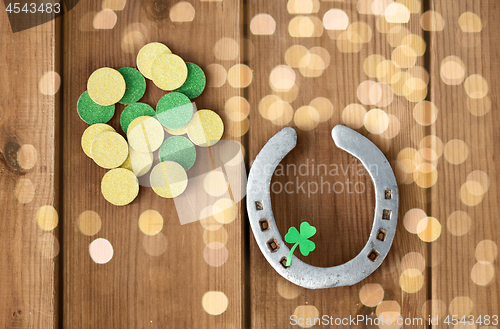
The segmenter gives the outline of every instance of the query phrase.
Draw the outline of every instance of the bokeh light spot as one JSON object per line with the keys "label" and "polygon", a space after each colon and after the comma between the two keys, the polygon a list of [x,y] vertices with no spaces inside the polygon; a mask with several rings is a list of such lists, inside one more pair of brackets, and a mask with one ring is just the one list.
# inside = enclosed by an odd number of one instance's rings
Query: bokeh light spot
{"label": "bokeh light spot", "polygon": [[441,14],[435,11],[431,10],[426,12],[421,16],[420,20],[420,24],[423,30],[428,31],[433,31],[437,32],[443,30],[445,26],[445,21]]}
{"label": "bokeh light spot", "polygon": [[162,230],[164,222],[163,218],[159,212],[155,210],[146,210],[141,214],[139,218],[138,225],[140,229],[144,234],[149,235],[156,235]]}
{"label": "bokeh light spot", "polygon": [[60,76],[57,72],[51,71],[50,71],[43,74],[39,81],[38,87],[41,94],[48,95],[55,95],[59,89],[60,88],[61,80]]}
{"label": "bokeh light spot", "polygon": [[271,15],[263,13],[262,13],[255,15],[252,19],[250,24],[250,28],[251,32],[255,35],[270,35],[274,34],[276,27],[276,23],[274,19]]}
{"label": "bokeh light spot", "polygon": [[463,236],[469,232],[472,225],[472,220],[469,215],[465,212],[461,211],[455,211],[448,217],[447,222],[447,228],[449,232],[453,235],[458,236]]}
{"label": "bokeh light spot", "polygon": [[431,242],[436,240],[440,236],[441,232],[441,225],[437,219],[433,217],[427,217],[421,220],[420,220],[417,226],[418,235],[421,240],[425,242]]}
{"label": "bokeh light spot", "polygon": [[293,314],[296,318],[299,326],[303,328],[309,328],[314,326],[315,320],[313,319],[319,318],[319,312],[317,308],[315,306],[311,305],[301,305],[296,307]]}
{"label": "bokeh light spot", "polygon": [[399,280],[399,284],[401,288],[404,292],[410,293],[414,293],[419,291],[423,286],[424,282],[424,278],[422,274],[419,270],[414,268],[410,268],[403,271],[403,272],[400,276]]}
{"label": "bokeh light spot", "polygon": [[489,284],[493,279],[495,275],[495,269],[491,263],[483,261],[480,261],[474,265],[471,271],[471,278],[474,283],[481,286],[485,286]]}
{"label": "bokeh light spot", "polygon": [[449,306],[449,314],[453,314],[460,318],[464,316],[468,316],[472,311],[474,307],[474,304],[470,297],[466,296],[456,296],[451,302]]}
{"label": "bokeh light spot", "polygon": [[464,32],[469,33],[481,32],[482,28],[482,23],[481,19],[477,14],[470,12],[466,12],[462,14],[461,14],[458,20],[459,25],[460,29]]}
{"label": "bokeh light spot", "polygon": [[387,113],[380,109],[372,109],[366,113],[364,119],[364,123],[365,127],[370,133],[375,134],[380,134],[384,132],[388,127],[389,123],[389,119]]}
{"label": "bokeh light spot", "polygon": [[362,105],[358,104],[348,104],[344,109],[342,113],[342,120],[345,125],[351,128],[356,129],[361,128],[364,124],[364,118],[366,114],[366,109]]}
{"label": "bokeh light spot", "polygon": [[485,239],[485,240],[480,241],[477,245],[475,251],[475,257],[477,261],[482,261],[489,262],[491,263],[495,261],[498,255],[498,249],[497,245],[494,241]]}
{"label": "bokeh light spot", "polygon": [[457,139],[453,139],[448,142],[445,146],[444,151],[444,155],[447,161],[453,164],[457,165],[463,163],[468,157],[469,153],[468,146],[461,140]]}
{"label": "bokeh light spot", "polygon": [[116,24],[117,20],[117,16],[115,12],[112,10],[106,9],[102,10],[96,14],[93,20],[93,27],[96,29],[113,29]]}
{"label": "bokeh light spot", "polygon": [[207,86],[212,87],[220,87],[226,82],[227,74],[226,70],[225,69],[222,65],[213,63],[215,64],[210,64],[207,66],[205,71],[207,79]]}
{"label": "bokeh light spot", "polygon": [[427,217],[426,213],[421,209],[415,208],[410,210],[405,214],[405,216],[403,221],[405,227],[407,231],[413,234],[417,234],[422,232],[418,230],[422,230],[426,227],[419,226],[418,225],[420,221]]}
{"label": "bokeh light spot", "polygon": [[228,83],[235,88],[245,88],[249,86],[253,78],[253,74],[251,69],[247,65],[243,64],[237,64],[229,69],[227,76]]}
{"label": "bokeh light spot", "polygon": [[239,55],[239,45],[237,41],[231,38],[224,37],[220,39],[215,43],[214,48],[214,54],[217,59],[222,60],[236,60]]}
{"label": "bokeh light spot", "polygon": [[379,284],[373,283],[368,283],[370,284],[366,284],[360,289],[359,296],[360,300],[365,306],[370,307],[375,307],[381,303],[383,299],[384,295],[384,290]]}
{"label": "bokeh light spot", "polygon": [[347,15],[343,10],[339,9],[330,9],[330,10],[326,12],[323,18],[323,24],[326,30],[343,30],[347,29],[349,23],[349,19]]}
{"label": "bokeh light spot", "polygon": [[81,213],[78,218],[78,227],[81,233],[87,236],[91,236],[97,234],[101,229],[102,225],[102,221],[98,213],[94,211],[90,210],[86,210]]}
{"label": "bokeh light spot", "polygon": [[488,90],[489,90],[488,84],[484,77],[478,74],[473,74],[466,79],[464,83],[464,87],[469,97],[476,99],[479,99],[484,97],[488,94]]}
{"label": "bokeh light spot", "polygon": [[89,252],[90,256],[95,263],[100,264],[105,264],[109,262],[112,258],[114,253],[113,248],[111,244],[107,239],[100,238],[91,242],[89,246]]}
{"label": "bokeh light spot", "polygon": [[53,206],[49,205],[45,205],[40,207],[37,211],[36,216],[36,221],[41,230],[48,231],[53,230],[57,227],[58,223],[58,214],[56,210]]}
{"label": "bokeh light spot", "polygon": [[208,314],[216,316],[221,314],[225,312],[228,306],[228,299],[226,295],[222,292],[218,291],[208,291],[203,295],[202,300],[202,304],[203,308]]}
{"label": "bokeh light spot", "polygon": [[177,3],[170,9],[170,13],[169,13],[171,21],[174,22],[190,22],[194,20],[195,16],[195,8],[188,2],[182,1]]}
{"label": "bokeh light spot", "polygon": [[36,192],[35,187],[31,180],[27,178],[20,178],[17,182],[14,190],[14,194],[19,203],[24,204],[30,203],[34,199],[35,193]]}

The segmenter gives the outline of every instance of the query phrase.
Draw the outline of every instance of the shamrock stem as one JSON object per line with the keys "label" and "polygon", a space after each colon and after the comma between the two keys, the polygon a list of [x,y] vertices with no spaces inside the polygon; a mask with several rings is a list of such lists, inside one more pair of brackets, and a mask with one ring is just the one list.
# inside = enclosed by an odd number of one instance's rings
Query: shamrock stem
{"label": "shamrock stem", "polygon": [[291,249],[289,253],[287,258],[286,267],[290,266],[293,253],[296,248],[299,244],[300,243],[296,243]]}

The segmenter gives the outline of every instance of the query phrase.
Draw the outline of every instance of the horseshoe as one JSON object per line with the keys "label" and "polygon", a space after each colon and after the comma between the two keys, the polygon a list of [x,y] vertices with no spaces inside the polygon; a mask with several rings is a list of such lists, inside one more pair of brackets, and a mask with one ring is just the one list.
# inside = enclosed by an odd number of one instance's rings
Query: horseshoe
{"label": "horseshoe", "polygon": [[277,228],[271,205],[270,188],[273,173],[280,161],[297,145],[297,133],[292,127],[287,127],[278,132],[265,144],[254,161],[249,174],[247,185],[247,210],[251,227],[257,243],[266,259],[277,272],[286,279],[295,284],[310,289],[317,289],[353,285],[364,279],[372,273],[380,266],[390,250],[396,231],[399,201],[398,189],[397,184],[393,171],[383,153],[369,140],[357,132],[342,125],[336,125],[332,130],[331,134],[336,146],[359,159],[372,178],[374,184],[376,204],[373,224],[369,238],[365,246],[357,256],[343,264],[331,267],[318,267],[307,264],[294,256],[290,266],[286,268],[286,258],[290,250],[285,244]]}

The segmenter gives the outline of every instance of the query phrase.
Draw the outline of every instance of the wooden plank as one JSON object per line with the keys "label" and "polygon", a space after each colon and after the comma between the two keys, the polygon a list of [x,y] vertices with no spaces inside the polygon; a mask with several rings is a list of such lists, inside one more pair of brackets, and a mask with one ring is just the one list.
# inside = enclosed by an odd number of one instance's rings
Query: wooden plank
{"label": "wooden plank", "polygon": [[[240,60],[238,41],[240,37],[238,2],[193,2],[194,22],[172,22],[179,14],[172,16],[173,4],[161,1],[127,2],[124,10],[116,11],[117,22],[113,29],[94,30],[91,23],[96,13],[101,10],[101,3],[82,2],[64,19],[65,80],[64,152],[64,209],[68,227],[65,231],[64,306],[64,327],[105,328],[160,328],[173,326],[191,328],[237,328],[242,326],[242,285],[241,270],[242,244],[240,207],[236,220],[215,231],[206,231],[199,221],[181,226],[173,200],[160,198],[149,188],[141,186],[138,198],[129,206],[117,207],[108,204],[100,194],[100,181],[105,172],[84,155],[80,148],[80,138],[87,125],[80,120],[75,108],[78,97],[86,88],[87,77],[96,69],[105,66],[113,67],[134,66],[138,50],[146,43],[156,41],[164,43],[188,62],[196,63],[206,70],[210,85],[224,84],[222,87],[207,87],[203,95],[195,100],[198,108],[210,108],[221,114],[228,99],[241,93],[240,89],[231,87],[226,81],[225,72]],[[164,222],[163,231],[154,237],[147,237],[138,228],[138,217],[148,209],[156,210],[162,215]],[[106,238],[114,248],[114,258],[107,264],[97,265],[89,256],[89,243],[97,238]],[[204,259],[205,246],[204,238],[206,242],[221,240],[229,252],[227,262],[218,267],[208,265]],[[102,220],[102,229],[90,238],[79,232],[77,222],[81,213],[88,210],[95,211]],[[165,93],[148,81],[146,94],[142,101],[154,106]],[[207,291],[220,291],[227,297],[227,310],[223,298],[208,299],[207,310],[213,313],[224,311],[221,315],[208,315],[201,302]],[[229,59],[219,61],[214,53],[215,43],[223,37],[229,38],[218,55]],[[122,107],[118,106],[117,113],[110,123],[121,132],[118,122]],[[188,7],[181,8],[180,12],[186,14],[192,10]],[[224,75],[213,74],[218,68],[223,68]],[[217,259],[224,256],[216,253]],[[199,156],[203,150],[197,148]]]}
{"label": "wooden plank", "polygon": [[[498,264],[495,256],[499,239],[497,220],[499,193],[498,165],[494,162],[499,152],[494,142],[499,138],[497,126],[500,118],[494,107],[487,113],[487,107],[478,107],[477,104],[498,104],[499,98],[498,62],[497,55],[500,49],[498,43],[499,13],[500,5],[495,1],[463,1],[453,2],[432,0],[430,9],[442,15],[445,22],[444,30],[431,32],[431,75],[433,83],[431,98],[439,110],[438,119],[432,129],[432,133],[439,137],[445,146],[445,157],[440,160],[437,167],[439,178],[433,189],[432,215],[441,223],[441,234],[437,242],[439,246],[432,246],[432,257],[442,261],[432,271],[432,298],[447,311],[441,315],[472,316],[476,318],[498,314],[499,306],[498,291],[499,287]],[[488,92],[485,96],[483,85],[473,82],[474,75],[479,75],[485,79]],[[473,13],[478,19],[468,18],[463,15],[467,12]],[[480,32],[462,32],[468,27]],[[467,154],[461,146],[467,145]],[[480,21],[483,28],[476,29]],[[438,327],[447,327],[442,322]],[[482,326],[478,321],[476,327]]]}
{"label": "wooden plank", "polygon": [[2,205],[0,239],[0,297],[2,304],[0,311],[0,326],[4,328],[57,328],[59,315],[58,296],[59,232],[47,221],[40,221],[45,230],[37,225],[37,215],[57,216],[59,179],[58,170],[59,148],[58,144],[59,92],[59,42],[58,31],[60,24],[59,19],[18,33],[12,33],[3,2],[0,7],[4,16],[0,22],[0,64],[2,72],[0,111],[0,201]]}
{"label": "wooden plank", "polygon": [[[329,134],[334,125],[343,123],[342,114],[345,107],[360,102],[357,96],[358,86],[365,80],[378,81],[366,75],[363,68],[365,59],[371,54],[380,54],[390,61],[393,48],[389,43],[389,35],[377,29],[377,16],[361,13],[371,9],[356,6],[356,2],[298,1],[280,2],[254,1],[250,3],[247,20],[250,24],[249,35],[255,53],[249,60],[249,65],[255,73],[255,78],[249,89],[249,99],[252,109],[249,137],[251,162],[268,139],[284,126],[295,126],[298,136],[298,145],[283,161],[285,171],[276,172],[272,183],[275,188],[272,192],[273,209],[279,230],[284,235],[291,226],[298,227],[303,220],[318,228],[318,234],[311,239],[316,243],[316,250],[305,259],[297,250],[296,255],[310,264],[323,267],[338,265],[356,256],[367,241],[373,218],[374,194],[372,180],[350,169],[360,164],[357,160],[336,148]],[[426,209],[427,191],[413,184],[412,175],[397,171],[400,190],[399,226],[392,249],[381,267],[365,280],[353,286],[320,290],[308,290],[292,285],[279,276],[265,260],[252,237],[250,238],[251,298],[251,328],[289,327],[292,315],[304,318],[326,315],[341,319],[362,314],[372,319],[384,312],[391,312],[395,318],[422,317],[421,308],[426,299],[428,282],[424,262],[427,255],[425,246],[419,238],[406,231],[403,224],[404,215],[413,208]],[[415,147],[425,135],[424,127],[414,127],[411,111],[415,103],[407,101],[404,97],[394,95],[394,99],[390,105],[381,108],[398,119],[401,128],[394,138],[386,140],[368,132],[364,127],[357,130],[377,143],[395,168],[398,154],[403,148]],[[294,114],[317,97],[326,97],[333,105],[333,114],[313,129],[307,131],[307,125],[314,121],[297,118],[276,124],[259,114],[259,105],[264,106],[266,95],[278,94],[285,99],[285,111],[292,106]],[[321,36],[306,38],[290,36],[302,33],[307,34],[322,28],[321,19],[331,8],[346,12],[350,22],[365,22],[373,34],[368,44],[354,44],[335,40],[342,31],[323,31]],[[295,68],[291,75],[285,56],[292,45],[302,45],[317,55],[322,54],[320,47],[329,54],[330,64],[318,78],[305,77],[316,73],[311,70]],[[252,20],[259,14],[269,14],[276,23],[276,30],[270,35],[258,35],[251,32],[260,25]],[[403,276],[402,282],[417,287],[415,293],[404,293],[399,284],[401,275],[407,268],[419,268],[414,282]],[[420,14],[411,14],[410,23],[402,24],[410,33],[423,36],[419,23]],[[273,86],[285,88],[294,75],[298,91],[296,99],[288,92],[273,91]],[[361,291],[368,283],[379,284],[385,293],[379,308],[375,308],[382,298],[375,293],[368,299],[368,290],[381,291],[376,285],[369,285]],[[326,181],[332,186],[332,190],[317,191],[308,195],[308,182],[314,191],[316,183],[319,188]],[[349,182],[366,187],[364,193],[348,191]],[[280,65],[285,65],[281,78],[273,78],[271,73]],[[318,165],[327,165],[328,173],[318,174]],[[292,193],[284,192],[284,185],[291,181]],[[300,11],[313,11],[309,14],[289,13],[290,8]],[[268,110],[279,117],[280,105]],[[261,23],[262,31],[266,31],[271,24]],[[374,303],[371,307],[364,305],[360,299],[361,294],[367,304]],[[423,57],[418,57],[417,65],[423,66]],[[379,106],[365,106],[368,111]],[[359,323],[352,327],[364,327],[364,323]],[[305,182],[304,192],[299,185]],[[333,168],[338,168],[338,172],[329,172]],[[312,2],[313,7],[302,6]],[[293,22],[301,16],[302,22]],[[268,105],[261,110],[266,114]],[[360,120],[359,115],[350,118]],[[362,30],[354,29],[360,35]],[[393,45],[400,45],[392,39]]]}

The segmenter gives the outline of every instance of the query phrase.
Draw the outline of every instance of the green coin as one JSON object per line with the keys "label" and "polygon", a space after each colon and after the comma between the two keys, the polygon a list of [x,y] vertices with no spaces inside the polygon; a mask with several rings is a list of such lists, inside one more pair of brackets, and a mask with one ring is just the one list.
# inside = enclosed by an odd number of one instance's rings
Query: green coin
{"label": "green coin", "polygon": [[91,125],[98,123],[106,123],[111,120],[114,114],[115,110],[115,105],[103,106],[96,103],[91,99],[87,91],[85,91],[80,97],[77,102],[77,110],[80,118],[88,124]]}
{"label": "green coin", "polygon": [[189,98],[184,94],[177,92],[171,92],[162,97],[157,104],[156,113],[158,121],[164,126],[170,129],[179,129],[187,125],[190,121],[193,115],[193,106]]}
{"label": "green coin", "polygon": [[124,67],[117,70],[123,77],[125,81],[126,88],[124,96],[120,99],[119,103],[124,104],[129,104],[134,103],[141,99],[145,93],[146,87],[146,83],[144,78],[142,74],[137,70],[133,68],[129,67]]}
{"label": "green coin", "polygon": [[194,146],[191,141],[187,138],[182,136],[173,136],[166,139],[159,149],[159,158],[161,162],[168,161],[173,161],[178,163],[186,170],[191,168],[195,162],[196,158],[196,151]]}
{"label": "green coin", "polygon": [[191,63],[186,63],[188,70],[188,75],[186,80],[184,84],[179,88],[174,91],[185,94],[188,98],[193,99],[201,95],[206,85],[206,78],[204,73],[202,69],[198,65]]}
{"label": "green coin", "polygon": [[123,111],[120,117],[120,124],[122,129],[126,134],[129,124],[135,119],[141,116],[148,116],[152,117],[156,115],[156,113],[153,108],[149,105],[144,103],[134,103],[127,106]]}

